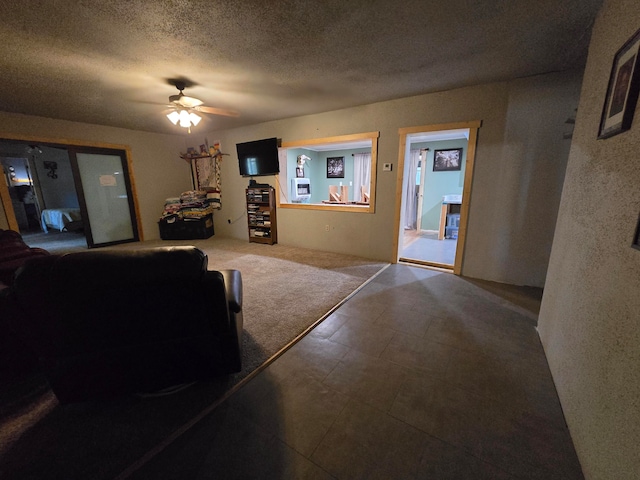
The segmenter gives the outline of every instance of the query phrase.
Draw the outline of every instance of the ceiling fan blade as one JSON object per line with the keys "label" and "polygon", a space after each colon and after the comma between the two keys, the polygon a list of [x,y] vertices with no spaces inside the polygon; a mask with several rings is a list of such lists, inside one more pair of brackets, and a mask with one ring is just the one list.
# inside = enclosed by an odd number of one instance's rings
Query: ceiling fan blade
{"label": "ceiling fan blade", "polygon": [[209,114],[225,116],[235,117],[239,116],[239,112],[232,110],[218,108],[201,105],[195,107],[195,110],[205,113]]}
{"label": "ceiling fan blade", "polygon": [[190,97],[185,95],[181,93],[182,94],[169,96],[169,100],[173,103],[177,105],[182,106],[186,108],[193,108],[202,105],[202,101],[194,97]]}

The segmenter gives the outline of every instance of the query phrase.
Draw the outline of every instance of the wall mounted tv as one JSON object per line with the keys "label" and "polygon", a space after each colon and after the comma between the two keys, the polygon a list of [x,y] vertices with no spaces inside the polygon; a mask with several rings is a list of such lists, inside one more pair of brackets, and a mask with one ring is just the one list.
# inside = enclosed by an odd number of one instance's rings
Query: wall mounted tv
{"label": "wall mounted tv", "polygon": [[239,166],[240,175],[246,177],[274,175],[279,173],[278,138],[268,138],[254,141],[236,144]]}

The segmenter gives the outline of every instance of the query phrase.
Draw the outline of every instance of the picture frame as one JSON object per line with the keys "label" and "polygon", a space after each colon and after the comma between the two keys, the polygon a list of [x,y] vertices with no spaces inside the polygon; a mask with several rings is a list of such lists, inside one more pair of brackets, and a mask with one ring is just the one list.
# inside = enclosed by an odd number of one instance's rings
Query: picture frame
{"label": "picture frame", "polygon": [[608,83],[607,90],[602,112],[598,135],[597,139],[605,139],[630,129],[638,99],[640,88],[640,29],[617,51],[614,59]]}
{"label": "picture frame", "polygon": [[327,178],[344,178],[344,156],[340,157],[327,157]]}
{"label": "picture frame", "polygon": [[634,238],[631,246],[636,249],[640,251],[640,214],[639,216],[635,232]]}
{"label": "picture frame", "polygon": [[433,172],[444,171],[457,171],[461,170],[463,148],[455,148],[453,149],[438,149],[434,150]]}

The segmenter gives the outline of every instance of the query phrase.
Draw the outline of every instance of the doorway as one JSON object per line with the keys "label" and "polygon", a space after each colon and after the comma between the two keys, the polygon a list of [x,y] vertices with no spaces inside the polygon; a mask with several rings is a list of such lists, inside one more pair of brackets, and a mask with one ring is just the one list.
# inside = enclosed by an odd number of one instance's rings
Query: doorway
{"label": "doorway", "polygon": [[466,123],[435,125],[399,129],[400,145],[398,163],[398,186],[402,185],[402,194],[397,197],[396,208],[396,222],[398,234],[396,240],[396,261],[441,269],[459,274],[462,266],[471,181],[473,170],[477,132],[481,122],[464,122]]}
{"label": "doorway", "polygon": [[[0,140],[0,157],[8,189],[1,197],[9,228],[19,231],[28,245],[43,248],[53,253],[79,250],[139,240],[139,220],[136,214],[136,202],[130,174],[129,155],[126,149],[16,140]],[[23,190],[28,192],[24,195],[18,194]]]}
{"label": "doorway", "polygon": [[[23,239],[29,246],[43,248],[54,253],[88,248],[80,218],[80,210],[72,173],[70,160],[66,148],[58,148],[42,145],[8,142],[0,142],[0,162],[5,173],[9,195],[19,231]],[[49,206],[55,206],[59,217],[55,219],[56,225],[49,221],[48,225],[43,217],[43,213]]]}

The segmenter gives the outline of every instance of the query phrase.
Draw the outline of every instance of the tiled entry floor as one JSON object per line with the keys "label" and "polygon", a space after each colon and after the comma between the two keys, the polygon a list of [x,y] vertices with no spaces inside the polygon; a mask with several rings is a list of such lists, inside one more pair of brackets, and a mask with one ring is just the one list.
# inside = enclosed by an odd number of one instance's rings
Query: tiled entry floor
{"label": "tiled entry floor", "polygon": [[421,261],[449,265],[454,265],[457,246],[457,239],[448,239],[438,240],[438,233],[415,232],[417,230],[405,230],[403,237],[403,248],[399,257]]}
{"label": "tiled entry floor", "polygon": [[530,297],[519,303],[512,290],[507,298],[454,275],[393,264],[294,346],[208,416],[132,475],[132,478],[165,479],[263,478],[358,479],[582,479],[581,471],[567,428],[535,327],[536,314],[519,305],[530,304]]}

